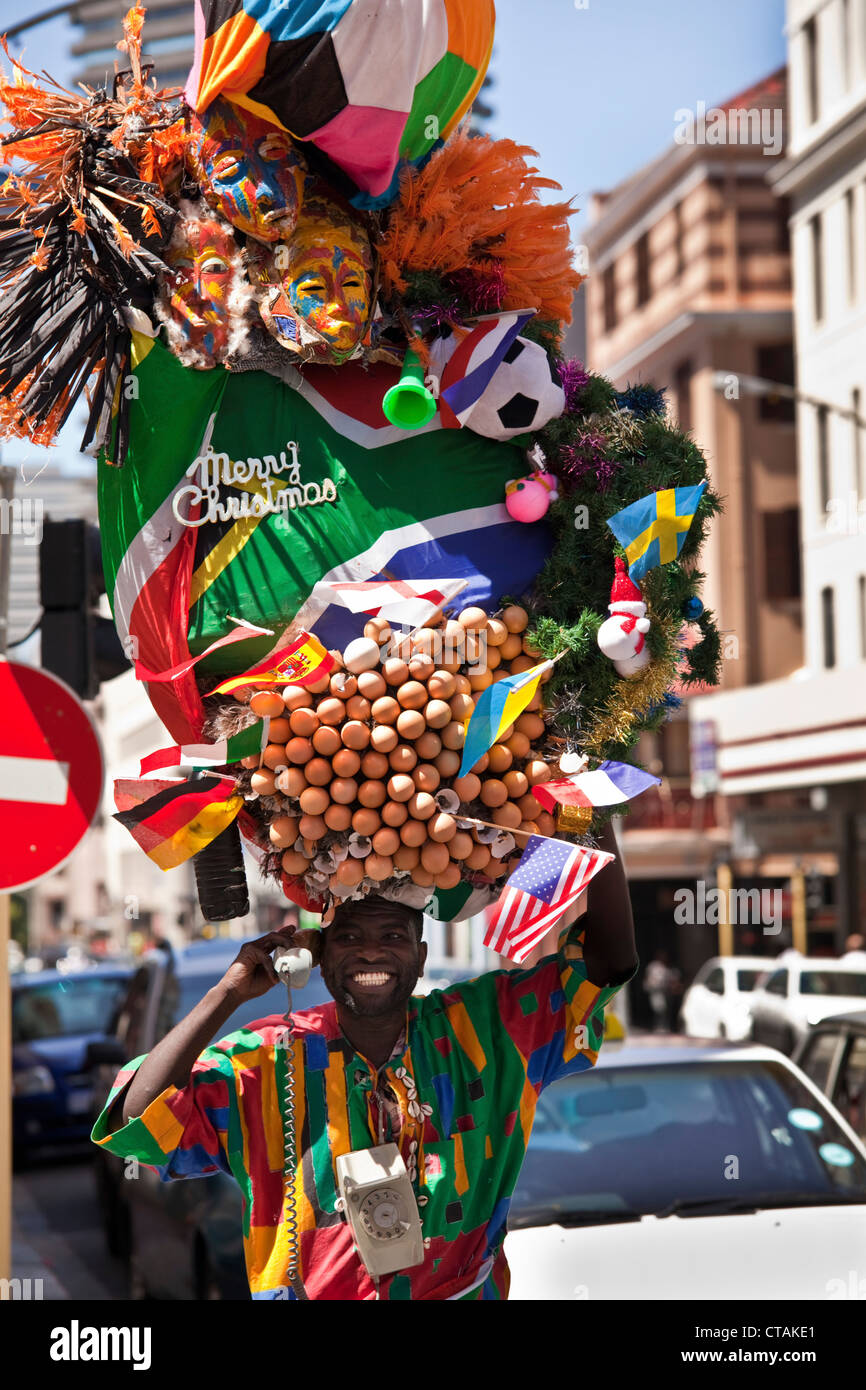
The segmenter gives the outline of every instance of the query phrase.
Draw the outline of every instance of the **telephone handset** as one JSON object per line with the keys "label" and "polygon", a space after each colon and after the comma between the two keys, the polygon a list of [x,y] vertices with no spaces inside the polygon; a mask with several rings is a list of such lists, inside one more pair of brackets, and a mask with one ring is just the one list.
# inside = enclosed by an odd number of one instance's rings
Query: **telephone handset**
{"label": "telephone handset", "polygon": [[273,956],[274,968],[289,990],[293,988],[302,988],[308,983],[313,964],[311,951],[305,947],[278,947]]}
{"label": "telephone handset", "polygon": [[367,1149],[358,1150],[336,1157],[336,1171],[340,1195],[338,1204],[351,1226],[360,1259],[373,1279],[423,1263],[425,1254],[421,1223],[410,1178],[397,1146],[390,1143]]}

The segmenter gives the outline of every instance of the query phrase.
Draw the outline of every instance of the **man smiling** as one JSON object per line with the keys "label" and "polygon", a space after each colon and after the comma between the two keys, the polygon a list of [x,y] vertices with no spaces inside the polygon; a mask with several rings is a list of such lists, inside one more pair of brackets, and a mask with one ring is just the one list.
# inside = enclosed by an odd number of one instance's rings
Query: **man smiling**
{"label": "man smiling", "polygon": [[[327,929],[313,935],[322,975],[335,1002],[285,1017],[271,1015],[207,1047],[236,1007],[265,993],[277,979],[270,954],[288,938],[275,932],[243,947],[219,984],[147,1055],[122,1070],[92,1137],[113,1152],[154,1166],[163,1178],[196,1177],[222,1170],[235,1176],[244,1195],[245,1254],[254,1299],[395,1300],[496,1299],[507,1297],[508,1271],[503,1249],[509,1201],[520,1172],[540,1090],[550,1082],[594,1065],[601,1044],[604,1006],[636,968],[633,926],[624,876],[617,860],[589,886],[587,914],[561,933],[558,950],[531,969],[495,971],[449,989],[412,997],[426,960],[420,912],[376,897],[342,904]],[[382,1278],[378,1291],[362,1263],[337,1202],[335,1159],[343,1154],[393,1141],[399,1148],[418,1202],[426,1251],[424,1263]],[[293,1120],[298,1160],[284,1177],[286,1119]],[[291,1117],[285,1101],[289,1082],[295,1095]],[[296,1219],[299,1233],[297,1250],[290,1239]],[[608,832],[601,847],[615,845]]]}

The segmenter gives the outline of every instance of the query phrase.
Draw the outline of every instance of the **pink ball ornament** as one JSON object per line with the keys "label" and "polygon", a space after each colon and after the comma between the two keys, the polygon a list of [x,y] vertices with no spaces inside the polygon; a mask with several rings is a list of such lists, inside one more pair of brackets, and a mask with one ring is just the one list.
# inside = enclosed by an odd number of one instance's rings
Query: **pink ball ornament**
{"label": "pink ball ornament", "polygon": [[552,500],[557,494],[555,480],[547,474],[535,473],[524,478],[514,480],[506,485],[506,508],[509,514],[514,520],[524,523],[530,523],[540,520],[548,511]]}

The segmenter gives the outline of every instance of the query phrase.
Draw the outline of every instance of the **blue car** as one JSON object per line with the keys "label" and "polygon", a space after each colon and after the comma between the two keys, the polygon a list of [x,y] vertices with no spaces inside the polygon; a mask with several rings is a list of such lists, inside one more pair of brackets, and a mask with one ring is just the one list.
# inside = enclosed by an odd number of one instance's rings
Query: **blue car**
{"label": "blue car", "polygon": [[131,972],[128,966],[98,965],[66,974],[53,970],[12,976],[12,1031],[13,1145],[16,1161],[22,1161],[41,1150],[86,1146],[90,1131],[93,1091],[91,1047],[111,1035],[120,1003],[126,992]]}

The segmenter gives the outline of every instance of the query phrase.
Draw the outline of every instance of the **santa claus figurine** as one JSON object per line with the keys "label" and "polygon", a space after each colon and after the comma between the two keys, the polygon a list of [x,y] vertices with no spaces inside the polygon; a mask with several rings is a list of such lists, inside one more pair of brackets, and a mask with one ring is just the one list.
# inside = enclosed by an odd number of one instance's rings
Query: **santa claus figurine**
{"label": "santa claus figurine", "polygon": [[612,660],[617,671],[622,677],[635,677],[649,664],[650,655],[645,642],[645,635],[650,629],[650,621],[646,616],[647,608],[639,588],[629,577],[625,562],[620,556],[615,559],[616,574],[612,585],[608,609],[611,616],[600,627],[597,640],[601,651]]}

